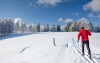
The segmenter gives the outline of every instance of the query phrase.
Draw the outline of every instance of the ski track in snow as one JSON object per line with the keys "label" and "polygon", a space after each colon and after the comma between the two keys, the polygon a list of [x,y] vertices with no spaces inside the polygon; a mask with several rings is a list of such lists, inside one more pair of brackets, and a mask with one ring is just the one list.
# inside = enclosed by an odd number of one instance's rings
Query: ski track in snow
{"label": "ski track in snow", "polygon": [[[52,33],[48,32],[49,33],[43,33],[29,34],[31,35],[25,34],[27,35],[12,38],[12,36],[10,39],[8,35],[7,38],[9,39],[6,39],[0,40],[0,63],[90,63],[87,59],[80,55],[82,54],[77,50],[77,45],[75,49],[75,44],[74,44],[72,39],[73,37],[74,41],[77,41],[77,32],[74,33],[70,32],[65,33],[65,32],[60,33],[59,31],[59,33],[53,32]],[[92,50],[93,48],[92,58],[93,56],[93,59],[97,62],[95,63],[100,63],[100,54],[96,52],[99,52],[97,48],[95,48],[96,42],[95,45],[91,44],[92,47],[94,47],[90,49]],[[53,38],[55,38],[55,42],[56,46],[53,45]],[[94,39],[93,36],[92,38]],[[74,35],[76,36],[73,36]],[[90,38],[91,40],[91,37]]]}

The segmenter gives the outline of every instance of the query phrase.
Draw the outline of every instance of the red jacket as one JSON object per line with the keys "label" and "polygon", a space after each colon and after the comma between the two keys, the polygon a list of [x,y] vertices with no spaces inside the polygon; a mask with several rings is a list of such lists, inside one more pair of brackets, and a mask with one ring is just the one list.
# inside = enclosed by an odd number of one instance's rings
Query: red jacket
{"label": "red jacket", "polygon": [[89,40],[88,36],[91,36],[91,33],[88,31],[84,29],[81,29],[79,33],[78,34],[78,39],[79,41],[81,35],[82,42],[86,41],[90,41]]}

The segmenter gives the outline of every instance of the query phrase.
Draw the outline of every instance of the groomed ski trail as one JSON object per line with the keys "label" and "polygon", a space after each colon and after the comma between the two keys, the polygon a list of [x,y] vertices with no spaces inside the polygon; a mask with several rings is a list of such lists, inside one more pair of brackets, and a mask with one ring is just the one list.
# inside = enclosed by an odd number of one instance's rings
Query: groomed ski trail
{"label": "groomed ski trail", "polygon": [[[91,59],[86,55],[82,56],[81,53],[81,48],[80,44],[76,43],[74,39],[72,38],[73,45],[81,56],[89,63],[99,63],[96,58],[92,57],[92,59]],[[88,52],[86,51],[85,51],[86,53]]]}

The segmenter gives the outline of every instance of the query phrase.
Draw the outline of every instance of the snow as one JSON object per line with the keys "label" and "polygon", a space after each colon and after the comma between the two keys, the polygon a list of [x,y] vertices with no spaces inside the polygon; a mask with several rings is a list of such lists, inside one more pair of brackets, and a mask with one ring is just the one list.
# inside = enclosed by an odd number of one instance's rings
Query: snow
{"label": "snow", "polygon": [[18,23],[16,22],[22,23],[22,19],[20,18],[15,18],[14,23]]}
{"label": "snow", "polygon": [[[14,34],[4,37],[0,37],[0,63],[90,63],[82,56],[81,55],[75,47],[74,40],[76,44],[77,38],[77,34],[79,33],[75,32],[39,32],[41,33],[25,34]],[[100,33],[92,33],[92,36],[90,38],[90,45],[93,58],[99,63],[100,61],[100,52],[99,47],[100,49],[100,42],[99,44],[100,38],[99,40],[100,34]],[[54,46],[53,42],[53,38],[55,38],[55,42],[56,46]],[[81,42],[78,43],[81,45]],[[73,41],[72,39],[73,37]]]}

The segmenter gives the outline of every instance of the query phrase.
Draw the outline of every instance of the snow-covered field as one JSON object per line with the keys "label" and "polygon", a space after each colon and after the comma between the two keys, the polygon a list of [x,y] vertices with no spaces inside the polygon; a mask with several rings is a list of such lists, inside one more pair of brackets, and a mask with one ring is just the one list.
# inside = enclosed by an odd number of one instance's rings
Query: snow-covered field
{"label": "snow-covered field", "polygon": [[[79,33],[75,32],[46,32],[44,33],[40,32],[42,33],[27,34],[23,35],[25,34],[20,34],[16,35],[18,34],[11,35],[4,37],[0,37],[0,63],[89,63],[89,61],[87,60],[82,56],[81,55],[78,51],[77,48],[75,48],[76,45],[75,44],[77,40],[77,34]],[[100,39],[100,33],[92,33],[92,36],[90,38],[90,49],[91,47],[92,57],[97,61],[95,62],[100,63],[100,41],[99,43]],[[55,42],[56,46],[54,46],[53,42],[53,38],[55,38]],[[81,42],[78,43],[80,44],[76,46],[79,46],[81,45]]]}

